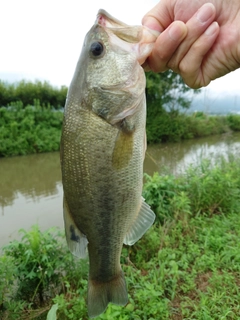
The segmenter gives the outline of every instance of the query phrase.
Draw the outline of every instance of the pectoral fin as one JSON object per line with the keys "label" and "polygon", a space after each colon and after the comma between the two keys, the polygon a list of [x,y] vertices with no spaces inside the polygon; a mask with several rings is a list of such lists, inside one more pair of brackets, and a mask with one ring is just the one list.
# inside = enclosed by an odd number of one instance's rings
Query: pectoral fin
{"label": "pectoral fin", "polygon": [[146,201],[142,198],[142,204],[136,218],[133,223],[130,227],[124,239],[124,244],[128,245],[132,245],[140,239],[146,231],[150,228],[153,223],[155,219],[155,215],[148,204],[144,202]]}
{"label": "pectoral fin", "polygon": [[80,258],[86,258],[87,254],[87,247],[88,241],[86,237],[77,227],[72,217],[67,204],[65,197],[64,196],[63,203],[63,210],[64,216],[65,230],[66,238],[69,249],[71,253]]}
{"label": "pectoral fin", "polygon": [[132,157],[133,151],[133,132],[129,133],[124,132],[123,130],[119,130],[118,134],[116,138],[115,144],[112,156],[112,164],[115,169],[119,170],[128,166],[129,162]]}

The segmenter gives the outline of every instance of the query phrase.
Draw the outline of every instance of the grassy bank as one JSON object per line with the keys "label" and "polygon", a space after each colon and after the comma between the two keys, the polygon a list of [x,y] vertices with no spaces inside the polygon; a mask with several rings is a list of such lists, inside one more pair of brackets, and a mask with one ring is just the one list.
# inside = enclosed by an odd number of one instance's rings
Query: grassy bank
{"label": "grassy bank", "polygon": [[183,140],[203,137],[225,133],[232,131],[240,131],[240,115],[232,114],[224,116],[214,116],[205,114],[201,112],[197,112],[189,115],[189,114],[180,113],[177,111],[168,112],[162,108],[161,113],[156,115],[151,113],[151,106],[149,106],[148,111],[147,121],[147,125],[146,129],[147,133],[148,143],[171,142],[177,142]]}
{"label": "grassy bank", "polygon": [[[128,285],[129,293],[129,304],[123,308],[111,304],[105,313],[96,319],[146,320],[161,319],[166,320],[201,319],[240,319],[239,299],[240,271],[240,159],[229,156],[228,161],[220,159],[213,165],[210,160],[203,160],[199,166],[190,168],[180,176],[166,174],[161,176],[146,177],[143,195],[156,213],[157,218],[153,227],[132,247],[125,246],[122,252],[121,261]],[[86,301],[87,287],[88,261],[77,260],[68,252],[62,234],[54,229],[41,233],[35,225],[30,232],[22,231],[23,237],[21,242],[14,241],[6,248],[0,259],[0,278],[4,280],[0,282],[0,319],[47,319],[65,319],[87,319]]]}

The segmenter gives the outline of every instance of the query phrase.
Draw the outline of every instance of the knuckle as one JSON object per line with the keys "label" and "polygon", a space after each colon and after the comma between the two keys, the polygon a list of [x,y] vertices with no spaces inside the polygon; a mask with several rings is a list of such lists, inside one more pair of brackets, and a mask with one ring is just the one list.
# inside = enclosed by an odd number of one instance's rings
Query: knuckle
{"label": "knuckle", "polygon": [[191,73],[191,65],[185,61],[183,59],[179,64],[179,71],[180,71],[182,75],[187,75]]}
{"label": "knuckle", "polygon": [[176,60],[177,59],[172,58],[172,60],[171,58],[167,64],[167,67],[176,73],[179,73],[179,66]]}

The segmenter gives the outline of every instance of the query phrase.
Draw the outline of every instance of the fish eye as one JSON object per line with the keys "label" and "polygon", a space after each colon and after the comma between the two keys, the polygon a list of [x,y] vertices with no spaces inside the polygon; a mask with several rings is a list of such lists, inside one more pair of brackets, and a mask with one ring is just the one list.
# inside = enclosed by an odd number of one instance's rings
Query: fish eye
{"label": "fish eye", "polygon": [[96,58],[101,56],[104,50],[104,47],[102,43],[100,42],[93,42],[90,47],[90,52],[93,57],[97,57]]}

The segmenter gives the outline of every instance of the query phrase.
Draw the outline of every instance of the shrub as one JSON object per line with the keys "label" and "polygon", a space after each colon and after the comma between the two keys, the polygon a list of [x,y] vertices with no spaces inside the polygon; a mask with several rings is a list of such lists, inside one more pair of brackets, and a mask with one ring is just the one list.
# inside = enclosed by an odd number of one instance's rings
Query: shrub
{"label": "shrub", "polygon": [[[46,319],[46,314],[49,308],[48,305],[51,298],[61,296],[61,294],[67,295],[70,290],[76,290],[83,287],[86,291],[86,283],[88,268],[88,260],[77,260],[68,250],[63,232],[55,228],[51,228],[43,232],[40,231],[38,225],[34,225],[30,231],[20,230],[22,236],[21,241],[14,241],[3,248],[4,255],[0,257],[0,277],[4,280],[0,282],[0,319],[25,319],[24,315],[30,315],[29,319],[39,318],[40,319]],[[71,289],[67,286],[71,280]],[[42,314],[45,318],[41,318]]]}
{"label": "shrub", "polygon": [[[148,108],[147,123],[146,129],[148,141],[149,143],[168,142],[166,141],[175,142],[185,139],[195,138],[225,133],[231,130],[237,130],[237,128],[240,128],[237,123],[236,119],[233,126],[233,119],[232,121],[232,125],[229,126],[230,122],[227,117],[221,116],[209,116],[201,112],[193,113],[195,114],[188,115],[181,113],[177,110],[167,112],[164,108],[156,112],[156,107],[151,110],[151,103]],[[240,122],[240,116],[239,118],[239,124]]]}
{"label": "shrub", "polygon": [[59,150],[60,139],[63,113],[59,111],[53,111],[50,107],[44,108],[40,105],[38,101],[35,101],[35,106],[26,106],[24,109],[21,102],[15,103],[7,108],[0,108],[0,156],[6,156],[21,155],[33,153],[53,151]]}
{"label": "shrub", "polygon": [[65,263],[64,259],[59,259],[60,256],[64,257],[66,250],[63,245],[63,241],[58,241],[62,234],[51,229],[45,232],[41,233],[38,226],[34,225],[30,231],[20,230],[23,235],[21,242],[17,241],[14,241],[4,248],[4,252],[6,256],[11,258],[15,266],[15,270],[13,273],[17,280],[17,295],[22,299],[31,302],[37,302],[41,305],[48,296],[53,296],[57,293],[51,289],[59,290],[59,285],[61,286],[62,281],[60,281],[64,273]]}
{"label": "shrub", "polygon": [[231,130],[236,131],[240,131],[240,115],[232,114],[231,114],[227,116],[227,121]]}
{"label": "shrub", "polygon": [[40,101],[41,105],[45,106],[49,105],[54,108],[64,108],[67,92],[67,87],[63,86],[60,88],[54,87],[46,81],[43,82],[39,81],[32,82],[23,80],[15,84],[10,84],[0,81],[0,106],[7,106],[13,102],[17,102],[21,101],[24,107],[28,105],[34,105],[34,102],[36,99]]}
{"label": "shrub", "polygon": [[199,214],[210,214],[236,212],[239,210],[240,202],[240,162],[237,158],[230,161],[220,158],[214,165],[210,160],[202,159],[200,165],[190,166],[184,175],[177,177],[170,175],[160,175],[156,172],[152,177],[145,175],[146,182],[143,189],[143,196],[156,214],[158,222],[163,223],[168,217],[172,218],[178,215],[183,216],[187,214],[191,214],[195,216]]}
{"label": "shrub", "polygon": [[8,300],[11,296],[12,293],[10,289],[13,286],[14,282],[14,275],[16,271],[15,264],[14,266],[14,261],[11,257],[6,255],[2,255],[1,257],[0,255],[0,280],[1,278],[0,285],[0,309],[4,309]]}

